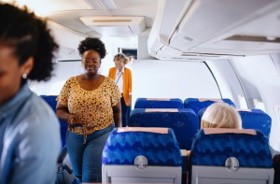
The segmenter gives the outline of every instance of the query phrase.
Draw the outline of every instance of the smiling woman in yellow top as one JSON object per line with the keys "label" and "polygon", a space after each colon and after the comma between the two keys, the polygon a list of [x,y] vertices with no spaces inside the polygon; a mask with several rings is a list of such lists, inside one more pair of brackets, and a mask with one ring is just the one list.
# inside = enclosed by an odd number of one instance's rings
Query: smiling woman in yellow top
{"label": "smiling woman in yellow top", "polygon": [[109,78],[113,79],[118,86],[120,91],[122,95],[121,101],[122,117],[122,125],[123,127],[127,126],[131,108],[132,90],[132,77],[131,70],[124,66],[128,63],[128,59],[124,54],[120,53],[114,56],[115,67],[109,69]]}
{"label": "smiling woman in yellow top", "polygon": [[105,47],[102,41],[96,38],[87,38],[81,42],[78,49],[82,58],[82,64],[85,70],[85,73],[81,75],[72,77],[66,81],[57,99],[58,103],[57,108],[57,113],[58,117],[67,121],[69,125],[66,137],[66,144],[72,166],[78,183],[87,182],[101,182],[101,158],[104,145],[109,134],[114,126],[119,127],[121,117],[120,112],[120,98],[121,96],[117,86],[113,81],[106,77],[98,74],[98,70],[101,64],[101,59],[105,57],[106,52]]}

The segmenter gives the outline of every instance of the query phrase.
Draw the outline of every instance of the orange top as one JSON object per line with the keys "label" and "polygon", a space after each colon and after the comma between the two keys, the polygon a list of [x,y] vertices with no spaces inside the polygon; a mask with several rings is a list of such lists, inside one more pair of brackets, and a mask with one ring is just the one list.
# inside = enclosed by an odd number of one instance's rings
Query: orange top
{"label": "orange top", "polygon": [[[124,68],[123,81],[123,97],[126,105],[128,106],[132,105],[129,102],[131,97],[130,97],[132,93],[132,77],[131,70],[127,68]],[[114,80],[115,80],[116,74],[116,67],[112,67],[114,68],[110,68],[108,77]]]}

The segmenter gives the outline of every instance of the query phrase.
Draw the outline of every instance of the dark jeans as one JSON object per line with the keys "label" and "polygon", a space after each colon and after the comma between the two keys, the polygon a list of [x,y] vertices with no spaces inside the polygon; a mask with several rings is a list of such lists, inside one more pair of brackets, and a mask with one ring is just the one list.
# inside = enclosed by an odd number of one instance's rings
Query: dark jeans
{"label": "dark jeans", "polygon": [[102,156],[103,149],[105,145],[107,138],[114,127],[115,126],[111,125],[104,129],[95,132],[87,136],[87,140],[85,144],[83,144],[84,136],[76,134],[68,130],[66,136],[66,141],[67,149],[72,166],[75,175],[78,183],[85,182],[101,182],[101,178],[102,178],[101,174]]}
{"label": "dark jeans", "polygon": [[131,106],[126,106],[125,102],[123,97],[121,97],[121,101],[122,117],[122,127],[126,127],[128,125],[129,115],[130,117]]}

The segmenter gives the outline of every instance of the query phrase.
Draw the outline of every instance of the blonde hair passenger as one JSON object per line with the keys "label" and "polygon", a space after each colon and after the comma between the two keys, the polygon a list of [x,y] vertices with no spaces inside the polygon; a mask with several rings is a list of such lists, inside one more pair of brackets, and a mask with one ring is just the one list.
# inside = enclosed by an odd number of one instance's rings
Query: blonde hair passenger
{"label": "blonde hair passenger", "polygon": [[234,107],[231,106],[225,103],[214,103],[207,108],[203,115],[201,119],[201,128],[234,128],[239,129],[242,127],[241,124],[241,119],[239,114]]}

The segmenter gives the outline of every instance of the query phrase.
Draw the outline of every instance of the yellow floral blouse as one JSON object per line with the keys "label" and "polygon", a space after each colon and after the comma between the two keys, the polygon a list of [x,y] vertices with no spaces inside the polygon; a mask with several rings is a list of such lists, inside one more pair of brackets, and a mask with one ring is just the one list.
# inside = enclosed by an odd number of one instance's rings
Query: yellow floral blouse
{"label": "yellow floral blouse", "polygon": [[77,75],[67,80],[62,89],[57,99],[58,103],[63,106],[68,107],[69,113],[77,115],[79,121],[83,122],[83,127],[69,127],[69,130],[80,135],[87,135],[92,133],[97,130],[100,130],[114,123],[112,107],[116,105],[119,102],[121,95],[117,86],[114,81],[106,77],[105,76],[104,80],[98,88],[94,90],[88,91],[81,88],[78,82]]}

